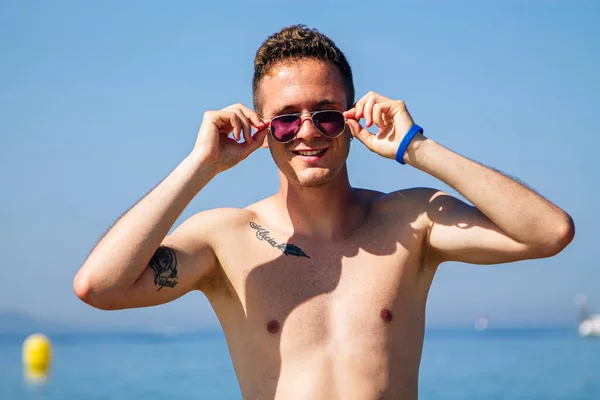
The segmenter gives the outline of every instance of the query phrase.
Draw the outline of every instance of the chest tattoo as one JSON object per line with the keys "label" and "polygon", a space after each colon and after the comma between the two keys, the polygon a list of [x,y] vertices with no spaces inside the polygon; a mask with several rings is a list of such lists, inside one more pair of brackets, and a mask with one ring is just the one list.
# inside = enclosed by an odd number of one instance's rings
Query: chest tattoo
{"label": "chest tattoo", "polygon": [[270,236],[270,232],[265,228],[259,225],[254,222],[249,222],[250,227],[256,231],[256,236],[258,240],[267,242],[273,247],[278,249],[282,251],[286,256],[290,256],[303,257],[310,258],[304,251],[297,246],[293,244],[289,243],[278,243],[275,239]]}

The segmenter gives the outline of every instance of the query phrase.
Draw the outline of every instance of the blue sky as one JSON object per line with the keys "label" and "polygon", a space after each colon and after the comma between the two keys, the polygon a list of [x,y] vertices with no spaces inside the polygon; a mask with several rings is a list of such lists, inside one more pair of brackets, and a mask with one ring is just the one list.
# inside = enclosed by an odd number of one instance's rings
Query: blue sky
{"label": "blue sky", "polygon": [[[428,136],[459,153],[517,177],[573,215],[577,231],[574,242],[555,258],[488,267],[459,264],[443,264],[432,286],[427,317],[429,325],[471,325],[476,316],[487,315],[496,326],[574,324],[577,316],[573,301],[575,293],[586,293],[593,308],[600,312],[600,263],[597,259],[600,185],[598,161],[600,102],[600,6],[593,1],[471,2],[365,3],[314,1],[284,5],[279,2],[75,2],[1,1],[0,8],[0,147],[3,151],[0,160],[0,239],[2,282],[0,310],[22,310],[44,317],[85,325],[169,327],[216,326],[217,321],[207,301],[197,292],[161,307],[113,312],[97,311],[79,301],[72,292],[72,278],[98,239],[114,220],[168,174],[191,150],[204,111],[239,102],[251,105],[252,58],[262,40],[285,25],[304,23],[330,36],[346,54],[354,71],[358,96],[370,90],[405,101],[414,118]],[[267,150],[261,149],[241,164],[217,177],[195,198],[177,223],[203,209],[225,206],[241,207],[277,191],[276,169]],[[354,140],[348,163],[352,185],[386,191],[415,186],[428,186],[453,191],[427,174],[379,157]]]}

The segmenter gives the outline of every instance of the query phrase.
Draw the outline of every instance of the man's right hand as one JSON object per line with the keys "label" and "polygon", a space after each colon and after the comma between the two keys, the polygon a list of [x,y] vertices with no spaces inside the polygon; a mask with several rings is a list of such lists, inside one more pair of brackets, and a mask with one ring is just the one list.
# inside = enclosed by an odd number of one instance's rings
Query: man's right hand
{"label": "man's right hand", "polygon": [[[238,103],[218,111],[205,111],[193,152],[203,160],[217,167],[217,172],[222,172],[234,166],[246,158],[262,144],[268,132],[268,124],[259,117],[257,113],[242,104]],[[256,132],[252,135],[252,127],[257,128]],[[245,140],[241,143],[242,135]]]}

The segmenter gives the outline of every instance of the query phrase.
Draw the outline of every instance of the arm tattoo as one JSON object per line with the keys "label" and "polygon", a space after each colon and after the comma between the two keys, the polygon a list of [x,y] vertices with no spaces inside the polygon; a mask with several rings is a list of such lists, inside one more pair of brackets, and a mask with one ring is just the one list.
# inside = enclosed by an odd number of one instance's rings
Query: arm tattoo
{"label": "arm tattoo", "polygon": [[165,246],[160,246],[155,253],[149,263],[149,267],[154,271],[154,282],[158,287],[159,292],[164,286],[174,288],[177,284],[177,260],[175,250]]}
{"label": "arm tattoo", "polygon": [[297,246],[293,244],[289,243],[277,243],[273,238],[269,236],[270,232],[265,228],[259,225],[254,222],[249,222],[250,227],[256,230],[256,237],[261,241],[265,241],[273,247],[277,248],[282,251],[285,255],[290,256],[303,257],[310,258],[304,251]]}

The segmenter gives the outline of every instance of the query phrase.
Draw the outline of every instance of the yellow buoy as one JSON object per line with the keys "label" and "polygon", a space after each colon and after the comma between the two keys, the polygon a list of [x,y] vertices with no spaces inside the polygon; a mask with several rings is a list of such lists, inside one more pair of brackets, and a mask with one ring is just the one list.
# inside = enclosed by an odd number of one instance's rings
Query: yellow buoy
{"label": "yellow buoy", "polygon": [[22,360],[26,378],[33,380],[44,380],[47,376],[52,360],[52,348],[49,338],[42,334],[32,334],[25,340],[23,345]]}

